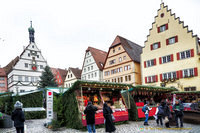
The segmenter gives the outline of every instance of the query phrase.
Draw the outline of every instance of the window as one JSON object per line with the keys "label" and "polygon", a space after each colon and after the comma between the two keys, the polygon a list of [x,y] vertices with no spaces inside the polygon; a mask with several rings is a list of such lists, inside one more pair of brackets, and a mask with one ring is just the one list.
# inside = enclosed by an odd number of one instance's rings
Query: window
{"label": "window", "polygon": [[171,62],[173,61],[173,54],[165,56],[159,58],[160,65],[161,64]]}
{"label": "window", "polygon": [[156,59],[152,59],[152,60],[145,61],[144,64],[145,69],[146,67],[150,67],[156,65]]}
{"label": "window", "polygon": [[123,56],[123,60],[126,60],[126,56]]}
{"label": "window", "polygon": [[25,92],[25,90],[20,90],[20,92]]}
{"label": "window", "polygon": [[44,69],[43,65],[40,65],[40,69]]}
{"label": "window", "polygon": [[90,74],[88,74],[88,79],[90,79]]}
{"label": "window", "polygon": [[145,83],[153,83],[158,81],[157,75],[155,75],[151,76],[145,77]]}
{"label": "window", "polygon": [[4,81],[6,79],[4,77],[0,77],[0,81]]}
{"label": "window", "polygon": [[71,76],[72,78],[72,73]]}
{"label": "window", "polygon": [[22,76],[18,76],[18,81],[22,81]]}
{"label": "window", "polygon": [[88,71],[90,71],[90,67],[88,67]]}
{"label": "window", "polygon": [[69,76],[68,74],[68,78],[71,78]]}
{"label": "window", "polygon": [[97,77],[97,73],[95,71],[95,77]]}
{"label": "window", "polygon": [[110,75],[110,71],[105,71],[104,75],[106,76]]}
{"label": "window", "polygon": [[86,54],[89,55],[89,52]]}
{"label": "window", "polygon": [[194,71],[194,68],[189,68],[191,69],[184,69],[182,72],[183,78],[192,77],[196,75]]}
{"label": "window", "polygon": [[149,46],[151,46],[151,50],[154,50],[160,48],[160,42],[156,42],[158,43],[155,43],[151,45]]}
{"label": "window", "polygon": [[0,83],[0,87],[5,87],[5,83]]}
{"label": "window", "polygon": [[118,47],[118,50],[121,50],[121,47]]}
{"label": "window", "polygon": [[113,49],[113,53],[115,53],[115,49]]}
{"label": "window", "polygon": [[186,87],[185,86],[184,91],[196,91],[196,87]]}
{"label": "window", "polygon": [[39,55],[37,55],[37,58],[39,58]]}
{"label": "window", "polygon": [[86,72],[86,68],[84,68],[84,72]]}
{"label": "window", "polygon": [[25,81],[28,82],[29,81],[29,77],[27,76],[25,76]]}
{"label": "window", "polygon": [[120,78],[118,78],[118,83],[120,83]]}
{"label": "window", "polygon": [[121,77],[121,82],[123,82],[123,77]]}
{"label": "window", "polygon": [[93,66],[91,66],[91,70],[93,70]]}
{"label": "window", "polygon": [[91,75],[91,78],[93,78],[93,72]]}
{"label": "window", "polygon": [[160,78],[161,81],[171,79],[176,79],[177,77],[176,72],[167,72],[169,73],[165,73],[161,74],[161,78],[160,76],[161,80]]}
{"label": "window", "polygon": [[174,44],[174,43],[178,42],[178,36],[173,36],[175,37],[172,37],[168,39],[166,39],[166,45]]}
{"label": "window", "polygon": [[128,75],[128,80],[131,81],[131,75]]}
{"label": "window", "polygon": [[126,75],[125,77],[125,81],[128,81],[128,79]]}
{"label": "window", "polygon": [[188,50],[177,53],[177,60],[191,58],[189,57],[194,57],[194,49],[190,49],[192,50]]}
{"label": "window", "polygon": [[32,45],[32,48],[34,48],[34,45]]}
{"label": "window", "polygon": [[112,69],[111,72],[111,74],[113,74],[117,73],[117,69]]}
{"label": "window", "polygon": [[119,56],[119,62],[123,61],[122,60],[121,56],[120,58]]}
{"label": "window", "polygon": [[34,82],[34,77],[31,77],[31,82]]}
{"label": "window", "polygon": [[168,29],[168,24],[164,24],[166,25],[163,25],[159,27],[158,28],[158,33],[162,32]]}
{"label": "window", "polygon": [[30,53],[28,53],[28,57],[30,57]]}
{"label": "window", "polygon": [[25,68],[28,68],[28,63],[25,63]]}
{"label": "window", "polygon": [[117,72],[122,72],[122,67],[118,68],[117,67]]}
{"label": "window", "polygon": [[131,66],[130,65],[126,65],[125,67],[124,65],[124,71],[130,70],[131,68]]}
{"label": "window", "polygon": [[109,62],[110,65],[115,64],[116,60],[115,59],[110,61]]}
{"label": "window", "polygon": [[39,78],[37,77],[35,77],[35,81],[38,82],[39,80]]}

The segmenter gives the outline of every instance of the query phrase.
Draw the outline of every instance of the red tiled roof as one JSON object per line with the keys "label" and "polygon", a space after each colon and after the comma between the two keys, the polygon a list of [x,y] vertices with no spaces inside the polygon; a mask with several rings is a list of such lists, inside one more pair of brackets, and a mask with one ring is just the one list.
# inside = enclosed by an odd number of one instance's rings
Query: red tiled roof
{"label": "red tiled roof", "polygon": [[139,45],[129,40],[118,35],[115,39],[111,46],[109,47],[112,48],[120,44],[122,45],[122,46],[133,61],[140,63],[140,56],[142,52],[142,46]]}
{"label": "red tiled roof", "polygon": [[0,76],[2,77],[6,77],[7,76],[5,70],[2,68],[0,68]]}
{"label": "red tiled roof", "polygon": [[107,52],[91,47],[87,47],[89,48],[85,51],[87,52],[90,51],[99,69],[102,71],[103,69],[104,64],[106,59],[107,53]]}
{"label": "red tiled roof", "polygon": [[6,73],[6,74],[10,73],[12,69],[16,64],[19,60],[19,56],[16,57],[16,58],[11,61],[8,65],[4,67],[4,69]]}
{"label": "red tiled roof", "polygon": [[75,76],[77,79],[81,79],[81,74],[82,70],[78,68],[74,68],[70,67],[69,68]]}
{"label": "red tiled roof", "polygon": [[67,74],[67,70],[58,68],[57,70],[59,71],[61,77],[63,82],[64,82]]}
{"label": "red tiled roof", "polygon": [[51,66],[51,71],[55,77],[56,73],[57,75],[57,69],[56,68],[52,68]]}

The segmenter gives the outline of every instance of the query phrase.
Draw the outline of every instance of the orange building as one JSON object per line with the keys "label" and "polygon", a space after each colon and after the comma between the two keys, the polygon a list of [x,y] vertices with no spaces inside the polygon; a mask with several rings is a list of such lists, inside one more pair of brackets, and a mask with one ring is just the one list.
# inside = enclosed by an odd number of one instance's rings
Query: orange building
{"label": "orange building", "polygon": [[55,82],[57,83],[58,87],[64,87],[64,82],[67,74],[67,70],[62,69],[58,68],[51,68],[51,70],[55,78]]}

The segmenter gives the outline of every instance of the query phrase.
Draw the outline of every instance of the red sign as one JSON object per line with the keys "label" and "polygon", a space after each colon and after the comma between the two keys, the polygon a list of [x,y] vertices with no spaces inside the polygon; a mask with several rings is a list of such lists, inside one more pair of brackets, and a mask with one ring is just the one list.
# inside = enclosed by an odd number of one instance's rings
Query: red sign
{"label": "red sign", "polygon": [[51,96],[52,94],[52,92],[48,92],[48,95]]}

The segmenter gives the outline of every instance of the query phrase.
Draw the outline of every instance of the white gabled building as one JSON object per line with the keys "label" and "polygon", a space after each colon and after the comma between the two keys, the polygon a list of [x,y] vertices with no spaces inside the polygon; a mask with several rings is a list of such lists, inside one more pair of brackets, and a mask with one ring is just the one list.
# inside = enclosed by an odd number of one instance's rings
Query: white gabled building
{"label": "white gabled building", "polygon": [[47,61],[44,58],[41,53],[41,50],[39,50],[35,43],[34,34],[34,29],[32,26],[32,22],[31,25],[29,29],[28,28],[29,34],[29,39],[30,41],[28,46],[24,48],[24,49],[20,56],[18,56],[13,60],[6,66],[4,67],[6,71],[8,79],[8,91],[16,93],[17,92],[22,92],[36,90],[38,85],[39,80],[43,70],[46,66],[47,65]]}
{"label": "white gabled building", "polygon": [[81,76],[81,80],[88,80],[99,81],[103,81],[103,68],[104,64],[107,54],[107,52],[94,48],[90,47],[88,47],[86,51],[84,60],[82,70]]}

